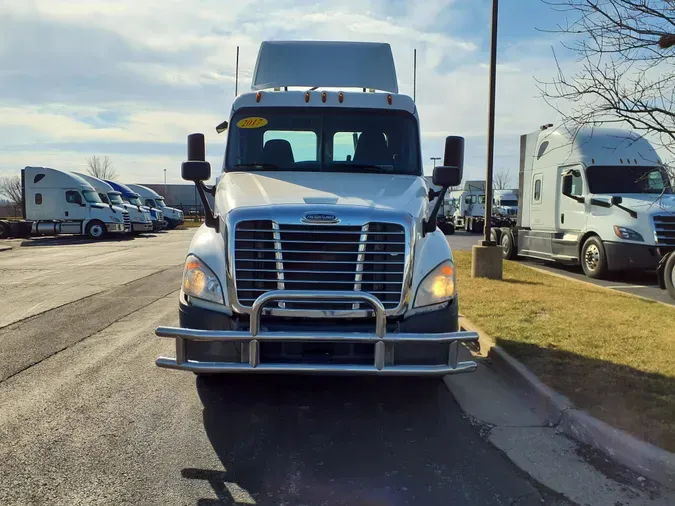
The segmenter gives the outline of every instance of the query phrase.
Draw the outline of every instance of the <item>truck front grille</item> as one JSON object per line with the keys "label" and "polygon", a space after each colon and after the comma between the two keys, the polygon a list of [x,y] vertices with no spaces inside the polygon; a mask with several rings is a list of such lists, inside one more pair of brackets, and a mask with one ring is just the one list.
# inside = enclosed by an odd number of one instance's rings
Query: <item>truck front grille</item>
{"label": "truck front grille", "polygon": [[123,213],[123,217],[124,227],[125,231],[130,231],[131,229],[131,220],[128,211],[124,211]]}
{"label": "truck front grille", "polygon": [[[388,311],[397,308],[401,301],[405,260],[405,229],[399,224],[373,222],[362,226],[320,225],[286,225],[267,220],[241,221],[235,227],[235,278],[237,297],[241,306],[248,307],[262,294],[270,290],[349,291],[364,291],[376,296]],[[366,304],[310,300],[306,301],[281,301],[278,306],[287,309],[342,310],[369,309]]]}
{"label": "truck front grille", "polygon": [[669,251],[675,248],[675,215],[658,215],[654,216],[654,222],[657,245],[660,248],[664,248]]}

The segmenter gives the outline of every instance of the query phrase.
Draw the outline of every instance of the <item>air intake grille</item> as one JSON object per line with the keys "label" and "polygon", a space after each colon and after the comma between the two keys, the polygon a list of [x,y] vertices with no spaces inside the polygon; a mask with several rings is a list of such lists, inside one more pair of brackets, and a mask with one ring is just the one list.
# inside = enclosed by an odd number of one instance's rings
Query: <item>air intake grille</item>
{"label": "air intake grille", "polygon": [[[250,307],[256,298],[269,290],[362,291],[371,293],[381,300],[386,309],[394,309],[400,304],[402,291],[405,259],[405,232],[402,225],[376,222],[360,226],[324,225],[281,225],[272,221],[258,220],[238,222],[235,231],[235,277],[238,301],[242,306]],[[326,309],[335,310],[366,309],[366,304],[317,301],[280,302],[280,306],[289,309]]]}
{"label": "air intake grille", "polygon": [[660,248],[665,248],[669,251],[675,248],[675,214],[673,215],[660,215],[654,216],[654,222],[657,244]]}
{"label": "air intake grille", "polygon": [[130,231],[131,229],[131,221],[129,213],[125,210],[123,213],[123,219],[125,231]]}

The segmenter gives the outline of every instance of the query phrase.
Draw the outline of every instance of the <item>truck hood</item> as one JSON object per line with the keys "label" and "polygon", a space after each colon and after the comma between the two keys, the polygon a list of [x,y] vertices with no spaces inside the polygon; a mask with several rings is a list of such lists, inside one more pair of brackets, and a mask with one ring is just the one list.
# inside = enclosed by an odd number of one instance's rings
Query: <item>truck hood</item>
{"label": "truck hood", "polygon": [[220,213],[224,214],[233,208],[288,204],[292,205],[305,204],[309,205],[332,204],[405,211],[414,217],[418,217],[426,208],[426,200],[427,188],[423,178],[409,175],[297,172],[232,172],[223,174],[219,182],[216,197],[217,206]]}
{"label": "truck hood", "polygon": [[[622,206],[640,213],[658,214],[669,213],[675,213],[675,195],[671,194],[665,194],[661,195],[655,194],[615,194],[623,199]],[[610,199],[613,195],[608,194],[598,195]]]}

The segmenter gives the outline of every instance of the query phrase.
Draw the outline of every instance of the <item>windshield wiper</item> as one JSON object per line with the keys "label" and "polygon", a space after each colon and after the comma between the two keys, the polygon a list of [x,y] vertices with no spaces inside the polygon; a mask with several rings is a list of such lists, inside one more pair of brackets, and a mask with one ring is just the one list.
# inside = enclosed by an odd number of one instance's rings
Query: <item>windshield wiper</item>
{"label": "windshield wiper", "polygon": [[280,169],[279,165],[264,163],[240,163],[233,166],[235,168],[240,168],[244,169],[247,168],[263,170],[270,169]]}
{"label": "windshield wiper", "polygon": [[386,164],[379,165],[373,164],[351,163],[332,163],[326,166],[329,169],[333,167],[340,168],[370,169],[375,169],[374,172],[383,173],[393,173],[394,169],[393,165],[384,165]]}

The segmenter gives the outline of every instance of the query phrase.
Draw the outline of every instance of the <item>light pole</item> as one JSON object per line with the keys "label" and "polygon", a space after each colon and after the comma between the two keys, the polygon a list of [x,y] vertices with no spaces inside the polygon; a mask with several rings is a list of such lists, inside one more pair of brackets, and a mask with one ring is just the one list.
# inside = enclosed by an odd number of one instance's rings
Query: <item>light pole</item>
{"label": "light pole", "polygon": [[503,270],[502,253],[501,247],[491,240],[491,225],[493,185],[494,132],[495,128],[496,73],[498,25],[498,0],[492,0],[492,14],[490,60],[489,87],[489,100],[486,174],[484,232],[484,238],[481,244],[472,247],[472,277],[479,277],[493,279],[502,279]]}
{"label": "light pole", "polygon": [[164,169],[164,195],[166,198],[167,194],[167,184],[166,175],[167,171],[168,170]]}
{"label": "light pole", "polygon": [[496,75],[497,46],[498,28],[498,0],[492,0],[492,17],[491,40],[490,63],[489,92],[489,108],[488,127],[487,150],[486,184],[485,195],[486,200],[485,207],[484,246],[490,246],[497,245],[491,239],[491,224],[493,185],[494,134],[495,126]]}

